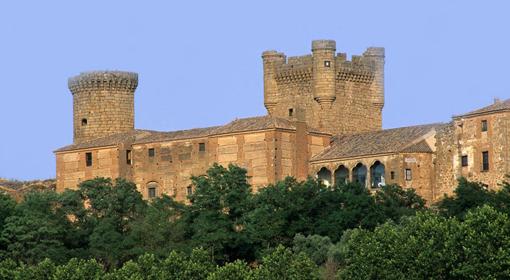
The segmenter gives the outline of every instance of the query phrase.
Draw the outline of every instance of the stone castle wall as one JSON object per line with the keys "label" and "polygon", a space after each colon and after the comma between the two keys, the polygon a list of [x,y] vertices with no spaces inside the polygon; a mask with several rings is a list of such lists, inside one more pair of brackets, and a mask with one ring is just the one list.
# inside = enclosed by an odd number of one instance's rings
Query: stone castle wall
{"label": "stone castle wall", "polygon": [[349,133],[377,130],[381,129],[382,123],[382,110],[384,103],[384,48],[370,48],[361,56],[353,56],[351,61],[347,61],[345,53],[335,54],[336,46],[334,41],[319,40],[312,43],[312,55],[285,58],[285,54],[274,51],[265,51],[262,56],[264,64],[264,102],[269,114],[275,116],[291,119],[296,112],[303,111],[307,123],[311,126],[332,134]]}
{"label": "stone castle wall", "polygon": [[134,129],[134,92],[138,83],[138,77],[136,73],[114,71],[115,72],[88,72],[69,79],[69,88],[73,95],[73,112],[74,142],[77,143],[121,132],[129,131]]}

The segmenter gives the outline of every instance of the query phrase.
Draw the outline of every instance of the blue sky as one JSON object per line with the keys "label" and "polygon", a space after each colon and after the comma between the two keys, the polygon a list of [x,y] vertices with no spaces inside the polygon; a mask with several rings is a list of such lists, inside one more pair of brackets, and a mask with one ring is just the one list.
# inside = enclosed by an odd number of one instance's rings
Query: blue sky
{"label": "blue sky", "polygon": [[259,1],[132,1],[128,0],[46,1],[0,1],[0,177],[23,179],[55,177],[55,161],[52,150],[72,142],[72,97],[67,88],[67,78],[87,70],[126,70],[139,72],[139,85],[135,99],[135,124],[138,129],[174,130],[223,124],[235,118],[264,114],[261,52],[273,48],[290,56],[308,54],[313,39],[333,39],[337,41],[337,51],[360,55],[368,45],[386,47],[386,103],[383,115],[385,128],[425,123],[450,121],[450,116],[490,104],[494,97],[510,98],[510,70],[509,1]]}

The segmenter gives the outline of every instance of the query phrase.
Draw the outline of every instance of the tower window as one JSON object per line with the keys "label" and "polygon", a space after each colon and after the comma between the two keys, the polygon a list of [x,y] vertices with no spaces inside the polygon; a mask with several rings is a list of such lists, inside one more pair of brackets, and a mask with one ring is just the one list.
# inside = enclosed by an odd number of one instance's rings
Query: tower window
{"label": "tower window", "polygon": [[148,156],[150,157],[154,157],[155,156],[155,152],[154,148],[149,148],[148,151]]}
{"label": "tower window", "polygon": [[187,195],[189,196],[193,194],[193,191],[191,186],[188,186],[187,189]]}
{"label": "tower window", "polygon": [[133,164],[132,163],[131,154],[131,150],[126,150],[126,163],[129,165]]}
{"label": "tower window", "polygon": [[483,153],[482,151],[482,171],[488,171],[489,169],[489,155],[488,151],[484,151]]}
{"label": "tower window", "polygon": [[324,61],[324,67],[330,67],[331,66],[331,62],[329,61]]}
{"label": "tower window", "polygon": [[405,169],[405,177],[406,181],[411,181],[412,179],[412,170],[410,169]]}
{"label": "tower window", "polygon": [[481,123],[481,130],[482,132],[486,132],[488,129],[488,124],[487,120],[482,120]]}
{"label": "tower window", "polygon": [[391,170],[390,175],[391,180],[394,180],[395,178],[395,173],[396,172],[392,171]]}
{"label": "tower window", "polygon": [[81,121],[81,125],[84,126],[86,126],[88,124],[88,120],[85,118],[84,117]]}
{"label": "tower window", "polygon": [[205,143],[199,143],[199,152],[205,152],[206,148]]}
{"label": "tower window", "polygon": [[156,196],[156,188],[154,187],[149,187],[148,190],[148,197],[151,198],[155,198]]}
{"label": "tower window", "polygon": [[461,158],[461,166],[464,167],[468,166],[468,157],[467,155],[463,155]]}
{"label": "tower window", "polygon": [[88,153],[85,153],[86,166],[92,166],[92,153],[90,152],[86,152]]}
{"label": "tower window", "polygon": [[293,116],[293,108],[289,108],[288,110],[288,114],[289,116]]}

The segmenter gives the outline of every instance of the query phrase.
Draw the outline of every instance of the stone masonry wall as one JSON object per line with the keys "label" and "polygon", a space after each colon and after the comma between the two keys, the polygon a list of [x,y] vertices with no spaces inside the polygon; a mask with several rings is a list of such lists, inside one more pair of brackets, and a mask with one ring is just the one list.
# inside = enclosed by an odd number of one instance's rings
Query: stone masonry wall
{"label": "stone masonry wall", "polygon": [[291,119],[294,113],[300,110],[304,111],[306,122],[311,126],[332,134],[349,133],[377,130],[381,129],[382,123],[382,110],[384,103],[384,48],[370,48],[361,56],[353,56],[352,61],[346,60],[346,55],[341,53],[335,55],[335,41],[314,41],[312,45],[313,55],[286,58],[284,54],[273,51],[267,51],[263,53],[264,67],[264,89],[265,105],[270,115]]}
{"label": "stone masonry wall", "polygon": [[134,92],[137,86],[138,78],[136,73],[122,72],[88,72],[69,79],[69,88],[73,95],[73,112],[74,142],[77,143],[117,133],[129,131],[134,129]]}

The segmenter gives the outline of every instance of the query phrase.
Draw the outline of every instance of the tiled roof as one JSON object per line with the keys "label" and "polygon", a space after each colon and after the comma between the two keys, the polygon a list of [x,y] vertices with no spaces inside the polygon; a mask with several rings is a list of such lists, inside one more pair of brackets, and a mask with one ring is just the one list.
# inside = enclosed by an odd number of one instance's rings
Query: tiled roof
{"label": "tiled roof", "polygon": [[488,106],[460,115],[454,116],[455,118],[481,114],[493,112],[506,110],[510,110],[510,99],[506,99],[508,100],[500,101],[496,101],[492,104]]}
{"label": "tiled roof", "polygon": [[158,132],[147,130],[141,130],[135,129],[135,130],[128,132],[119,133],[100,138],[94,139],[92,140],[66,146],[55,150],[55,152],[59,152],[73,150],[89,148],[105,146],[111,146],[123,142],[127,140],[134,141],[146,137],[151,134]]}
{"label": "tiled roof", "polygon": [[318,154],[311,159],[313,161],[326,160],[386,153],[405,152],[432,152],[431,148],[422,138],[430,132],[440,127],[445,124],[429,124],[422,125],[389,129],[384,130],[347,135],[338,135],[333,138],[331,145],[322,152]]}
{"label": "tiled roof", "polygon": [[[292,122],[282,118],[267,116],[245,118],[237,119],[223,126],[218,126],[185,130],[166,132],[143,130],[134,130],[130,132],[120,133],[97,139],[81,143],[69,145],[61,148],[54,152],[58,152],[96,147],[116,145],[127,140],[131,141],[136,144],[186,139],[204,137],[215,135],[259,130],[270,129],[283,129],[296,130]],[[310,132],[323,133],[316,129],[309,128]]]}

